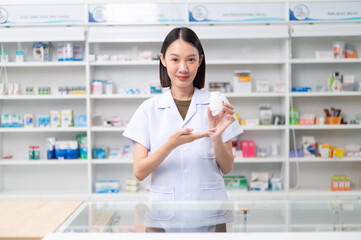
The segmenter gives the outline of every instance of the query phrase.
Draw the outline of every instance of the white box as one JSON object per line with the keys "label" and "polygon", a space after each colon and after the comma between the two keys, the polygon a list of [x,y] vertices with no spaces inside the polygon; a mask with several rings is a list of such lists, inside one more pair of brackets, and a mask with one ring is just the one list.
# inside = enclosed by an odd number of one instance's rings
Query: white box
{"label": "white box", "polygon": [[334,57],[334,52],[332,51],[315,51],[315,55],[316,59],[333,59]]}
{"label": "white box", "polygon": [[95,189],[96,193],[118,193],[119,191],[119,185],[118,181],[114,180],[97,180],[95,184]]}

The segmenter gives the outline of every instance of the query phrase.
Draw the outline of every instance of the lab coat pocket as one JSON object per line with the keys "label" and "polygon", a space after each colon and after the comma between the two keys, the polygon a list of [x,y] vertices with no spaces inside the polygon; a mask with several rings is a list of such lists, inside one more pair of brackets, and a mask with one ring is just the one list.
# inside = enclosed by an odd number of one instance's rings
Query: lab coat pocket
{"label": "lab coat pocket", "polygon": [[[214,200],[219,201],[223,201],[227,199],[225,187],[223,182],[221,181],[217,181],[219,182],[213,182],[203,183],[199,184],[199,200],[206,200],[210,201]],[[228,210],[206,210],[201,213],[207,217],[215,217],[224,215],[227,211]]]}
{"label": "lab coat pocket", "polygon": [[[208,159],[212,160],[215,159],[215,154],[214,149],[211,138],[209,137],[204,137],[202,138],[197,140],[197,150],[201,158],[202,157],[204,159]],[[200,128],[198,132],[202,132],[210,128],[208,126],[204,126]]]}
{"label": "lab coat pocket", "polygon": [[[150,200],[153,201],[173,201],[175,197],[174,194],[174,187],[172,186],[167,186],[151,185],[150,188]],[[175,215],[174,210],[164,209],[158,209],[156,210],[152,210],[150,213],[151,218],[155,220],[164,221],[171,220],[174,216]]]}

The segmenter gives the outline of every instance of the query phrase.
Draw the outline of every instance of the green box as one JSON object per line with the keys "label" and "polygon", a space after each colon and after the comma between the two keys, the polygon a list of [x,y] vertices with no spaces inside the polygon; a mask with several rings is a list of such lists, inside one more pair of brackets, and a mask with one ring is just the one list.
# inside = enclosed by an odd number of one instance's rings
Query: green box
{"label": "green box", "polygon": [[289,122],[290,125],[298,125],[299,123],[299,109],[290,109]]}
{"label": "green box", "polygon": [[225,184],[226,188],[232,190],[239,190],[246,191],[248,190],[248,186],[246,177],[244,176],[223,176],[223,177]]}

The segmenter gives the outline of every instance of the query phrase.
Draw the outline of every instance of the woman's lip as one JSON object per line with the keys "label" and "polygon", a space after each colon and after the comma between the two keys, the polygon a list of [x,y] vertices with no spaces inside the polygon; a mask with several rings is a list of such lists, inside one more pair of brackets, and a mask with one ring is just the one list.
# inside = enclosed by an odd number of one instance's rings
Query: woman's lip
{"label": "woman's lip", "polygon": [[185,80],[189,77],[187,76],[177,76],[178,79],[183,80]]}

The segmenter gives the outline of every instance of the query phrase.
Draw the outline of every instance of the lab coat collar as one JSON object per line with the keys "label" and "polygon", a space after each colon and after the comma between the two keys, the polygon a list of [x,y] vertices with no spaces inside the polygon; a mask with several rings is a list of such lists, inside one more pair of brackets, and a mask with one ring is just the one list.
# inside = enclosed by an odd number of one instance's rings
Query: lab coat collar
{"label": "lab coat collar", "polygon": [[[193,95],[191,104],[192,106],[192,103],[197,104],[209,104],[209,94],[206,92],[197,88],[194,88],[194,93]],[[171,93],[170,89],[168,90],[158,98],[157,105],[158,108],[164,108],[171,107],[174,103],[173,97]]]}

